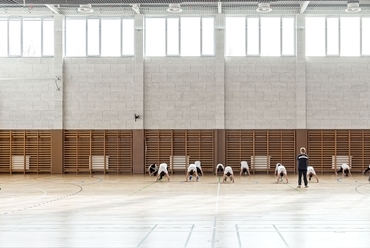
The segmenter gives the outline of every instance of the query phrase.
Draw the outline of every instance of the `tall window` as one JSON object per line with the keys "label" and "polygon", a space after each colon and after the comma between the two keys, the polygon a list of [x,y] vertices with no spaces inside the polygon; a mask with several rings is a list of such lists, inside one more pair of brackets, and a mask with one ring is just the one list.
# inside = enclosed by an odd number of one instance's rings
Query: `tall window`
{"label": "tall window", "polygon": [[325,17],[308,17],[307,16],[305,25],[306,31],[306,40],[305,44],[306,48],[306,56],[325,56]]}
{"label": "tall window", "polygon": [[200,56],[200,18],[198,17],[182,17],[181,20],[181,56]]}
{"label": "tall window", "polygon": [[97,17],[96,19],[88,19],[87,22],[87,45],[88,43],[87,51],[87,55],[90,56],[99,56],[100,52],[100,21]]}
{"label": "tall window", "polygon": [[146,56],[165,56],[166,54],[166,32],[165,27],[166,19],[164,18],[147,18],[146,20],[145,31],[145,48]]}
{"label": "tall window", "polygon": [[21,42],[21,19],[10,19],[9,22],[9,56],[21,56],[21,47],[22,43]]}
{"label": "tall window", "polygon": [[295,19],[291,17],[226,17],[225,34],[226,38],[225,53],[226,56],[295,56]]}
{"label": "tall window", "polygon": [[251,17],[252,18],[247,18],[247,55],[259,55],[260,46],[259,25],[259,18]]}
{"label": "tall window", "polygon": [[360,18],[358,17],[341,17],[340,21],[341,29],[340,38],[341,44],[340,48],[341,54],[341,56],[359,56],[360,54]]}
{"label": "tall window", "polygon": [[23,56],[28,57],[40,57],[41,55],[41,19],[39,18],[24,18],[23,21],[23,27],[22,31],[23,39]]}
{"label": "tall window", "polygon": [[54,54],[54,21],[55,20],[46,18],[46,19],[43,20],[43,43],[42,41],[43,47],[42,45],[43,50],[43,52],[42,50],[43,56],[53,56]]}
{"label": "tall window", "polygon": [[283,55],[292,56],[295,54],[295,22],[294,18],[284,18],[286,17],[282,18],[282,53]]}
{"label": "tall window", "polygon": [[134,46],[134,30],[135,32],[134,25],[134,20],[132,19],[122,19],[122,55],[125,56],[133,56],[135,47]]}
{"label": "tall window", "polygon": [[0,19],[0,57],[4,57],[8,56],[8,23],[7,19]]}
{"label": "tall window", "polygon": [[326,43],[327,51],[327,55],[339,55],[339,18],[327,18],[327,45]]}
{"label": "tall window", "polygon": [[69,56],[82,57],[86,56],[86,19],[66,19],[66,56]]}
{"label": "tall window", "polygon": [[202,55],[214,55],[215,48],[214,45],[214,38],[215,40],[214,33],[214,18],[202,18]]}
{"label": "tall window", "polygon": [[180,53],[180,48],[179,29],[179,18],[168,18],[167,21],[167,55],[172,56],[177,55],[177,57]]}
{"label": "tall window", "polygon": [[364,17],[363,18],[357,17],[306,17],[306,56],[351,56],[370,55],[369,46],[370,38],[366,35],[370,32],[368,18]]}
{"label": "tall window", "polygon": [[120,56],[121,54],[121,36],[120,32],[121,28],[121,19],[102,19],[101,22],[101,56]]}
{"label": "tall window", "polygon": [[261,56],[280,56],[280,37],[280,18],[278,17],[271,17],[269,18],[261,18]]}
{"label": "tall window", "polygon": [[365,55],[370,55],[370,18],[366,17],[368,18],[362,18],[362,54]]}
{"label": "tall window", "polygon": [[245,17],[230,17],[226,18],[225,32],[226,39],[226,47],[225,45],[226,56],[245,56],[246,52],[245,39],[245,35],[246,31],[245,26]]}
{"label": "tall window", "polygon": [[111,18],[66,18],[66,57],[102,56],[111,57],[124,56],[134,56],[134,23],[133,19],[126,19],[110,17]]}
{"label": "tall window", "polygon": [[145,18],[145,56],[204,56],[214,55],[214,17],[183,17],[179,18],[175,17],[170,17],[166,18]]}

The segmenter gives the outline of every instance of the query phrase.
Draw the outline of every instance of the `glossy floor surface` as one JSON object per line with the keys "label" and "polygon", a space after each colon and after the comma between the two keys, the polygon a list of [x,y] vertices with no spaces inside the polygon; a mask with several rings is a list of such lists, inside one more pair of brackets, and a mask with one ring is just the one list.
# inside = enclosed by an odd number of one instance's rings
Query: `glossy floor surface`
{"label": "glossy floor surface", "polygon": [[181,247],[223,247],[227,248],[246,247],[271,247],[275,248],[295,247],[299,248],[310,247],[370,247],[370,185],[367,176],[357,175],[343,179],[334,175],[319,175],[320,182],[310,181],[309,188],[296,188],[297,176],[291,174],[289,183],[276,183],[276,179],[271,175],[236,176],[235,183],[221,183],[218,177],[211,175],[204,175],[199,182],[191,181],[186,183],[183,175],[173,175],[170,182],[166,180],[155,182],[153,177],[141,175],[35,175],[10,175],[0,174],[0,247],[133,247],[159,248],[166,247],[176,248]]}

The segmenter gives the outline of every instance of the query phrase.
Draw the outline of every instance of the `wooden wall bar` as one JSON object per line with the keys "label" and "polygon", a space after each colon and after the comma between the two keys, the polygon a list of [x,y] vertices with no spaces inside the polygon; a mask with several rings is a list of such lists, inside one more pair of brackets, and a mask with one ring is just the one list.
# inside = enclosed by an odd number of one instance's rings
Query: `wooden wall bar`
{"label": "wooden wall bar", "polygon": [[[126,173],[131,174],[133,171],[133,150],[132,152],[133,144],[132,146],[133,140],[132,130],[64,130],[64,172],[81,173],[90,173],[98,172],[107,173],[107,172],[119,174],[120,173]],[[105,160],[100,164],[100,168],[94,169],[93,162],[93,157],[100,156]]]}
{"label": "wooden wall bar", "polygon": [[51,130],[0,130],[0,172],[13,173],[51,173],[51,162],[52,158],[51,143]]}
{"label": "wooden wall bar", "polygon": [[333,160],[333,156],[347,156],[351,159],[345,162],[352,164],[352,172],[363,172],[366,167],[370,164],[370,130],[308,130],[308,148],[310,160],[310,164],[313,165],[318,173],[333,172],[335,171],[332,167]]}
{"label": "wooden wall bar", "polygon": [[[188,156],[190,164],[199,159],[205,172],[213,172],[217,163],[232,166],[238,173],[240,161],[246,160],[254,173],[263,173],[272,174],[278,162],[284,164],[290,173],[296,173],[296,156],[302,146],[306,147],[310,158],[309,163],[313,165],[318,173],[334,173],[333,164],[336,160],[347,156],[352,166],[352,172],[362,172],[370,163],[370,130],[0,130],[0,173],[111,173],[120,174],[145,173],[145,169],[152,163],[170,163],[170,156]],[[265,158],[267,166],[263,169],[251,166],[257,164],[256,159]],[[92,167],[94,157],[100,157],[102,167]]]}
{"label": "wooden wall bar", "polygon": [[[227,130],[226,138],[227,142],[226,149],[226,164],[232,167],[234,171],[240,172],[240,161],[247,161],[252,172],[263,171],[268,174],[270,173],[274,173],[276,163],[281,163],[285,166],[287,170],[294,174],[295,170],[295,130]],[[265,165],[271,165],[264,168],[257,167],[259,159],[265,160]]]}
{"label": "wooden wall bar", "polygon": [[189,163],[194,163],[194,161],[201,161],[203,172],[212,172],[214,167],[214,154],[215,146],[214,142],[215,132],[214,130],[145,130],[145,147],[146,151],[145,160],[145,169],[151,164],[154,163],[158,164],[163,163],[170,165],[170,160],[171,156],[189,156]]}

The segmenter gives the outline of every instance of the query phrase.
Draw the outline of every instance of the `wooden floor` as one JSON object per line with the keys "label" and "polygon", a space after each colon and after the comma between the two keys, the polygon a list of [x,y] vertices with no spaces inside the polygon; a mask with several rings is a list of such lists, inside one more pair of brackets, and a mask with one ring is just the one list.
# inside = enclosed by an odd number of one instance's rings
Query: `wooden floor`
{"label": "wooden floor", "polygon": [[141,175],[52,175],[10,175],[0,174],[0,247],[128,247],[145,247],[149,248],[170,247],[223,247],[227,248],[242,247],[271,247],[276,248],[295,247],[300,248],[311,247],[370,247],[370,185],[367,176],[359,175],[344,179],[331,175],[320,176],[319,184],[313,178],[308,188],[296,189],[297,176],[289,174],[289,184],[277,183],[272,175],[237,176],[234,183],[220,183],[218,176],[206,175],[198,182],[184,182],[184,176],[174,175],[170,182],[164,181],[155,182],[153,177]]}

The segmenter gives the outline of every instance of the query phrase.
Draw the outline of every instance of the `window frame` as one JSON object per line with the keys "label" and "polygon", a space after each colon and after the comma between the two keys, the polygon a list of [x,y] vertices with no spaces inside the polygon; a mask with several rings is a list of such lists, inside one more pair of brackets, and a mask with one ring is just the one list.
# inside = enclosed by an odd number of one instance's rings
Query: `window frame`
{"label": "window frame", "polygon": [[[55,56],[53,55],[44,55],[44,20],[53,21],[54,24],[54,17],[52,16],[11,16],[9,17],[1,17],[2,21],[6,21],[7,31],[7,45],[6,49],[7,55],[5,56],[0,56],[0,58],[52,58]],[[24,27],[24,19],[39,19],[41,27],[40,28],[41,32],[40,37],[40,41],[41,51],[40,56],[25,56],[24,53],[23,45],[24,39],[23,31]],[[9,54],[10,50],[10,44],[9,39],[10,39],[9,35],[10,31],[9,26],[9,22],[12,20],[19,20],[20,22],[20,55],[11,55]],[[54,42],[53,47],[55,47],[55,39]]]}
{"label": "window frame", "polygon": [[[310,15],[305,17],[305,19],[307,18],[324,17],[325,19],[325,55],[323,56],[315,56],[309,55],[311,56],[305,55],[305,57],[369,57],[370,57],[370,53],[368,54],[363,54],[362,39],[362,32],[363,26],[362,22],[363,18],[369,18],[368,16],[360,15],[353,15],[349,16],[343,15],[329,15],[325,16],[319,15]],[[341,53],[341,47],[342,43],[341,38],[341,18],[344,17],[355,17],[360,18],[359,25],[360,32],[359,33],[359,38],[360,54],[357,56],[358,55],[350,56],[343,56]],[[329,18],[338,18],[338,55],[328,55],[328,48],[327,50],[328,44],[328,29],[327,25],[328,21],[326,20]],[[305,45],[305,50],[306,48],[306,43]]]}
{"label": "window frame", "polygon": [[[283,15],[279,16],[269,15],[262,15],[264,16],[258,15],[228,15],[226,16],[225,17],[225,24],[226,22],[226,18],[231,17],[245,17],[245,24],[244,22],[245,28],[245,55],[243,56],[234,56],[226,55],[226,35],[224,36],[225,50],[224,48],[225,53],[224,56],[227,57],[296,57],[297,55],[297,18],[293,15]],[[275,18],[278,17],[280,22],[279,27],[280,25],[280,55],[277,56],[261,55],[261,18]],[[294,47],[293,49],[294,53],[292,55],[288,55],[282,54],[283,50],[283,23],[282,19],[285,18],[293,18],[294,23],[293,36]],[[258,35],[259,39],[258,43],[259,47],[258,50],[258,54],[248,54],[248,18],[257,18],[258,20]]]}
{"label": "window frame", "polygon": [[[66,23],[67,19],[74,20],[86,20],[86,28],[85,32],[86,42],[86,55],[84,56],[67,56],[67,46],[66,39],[67,25],[65,24],[64,39],[64,57],[69,58],[112,58],[131,57],[135,57],[135,19],[134,17],[122,16],[86,16],[82,17],[76,16],[66,16],[64,20],[65,23]],[[120,39],[119,56],[103,56],[101,55],[102,45],[102,33],[101,20],[103,19],[116,19],[120,21]],[[88,55],[88,20],[90,19],[98,19],[99,21],[99,55]],[[125,19],[129,19],[134,20],[133,33],[133,51],[132,55],[127,54],[123,55],[122,53],[123,37],[122,20]]]}
{"label": "window frame", "polygon": [[[144,57],[154,58],[159,57],[184,57],[182,58],[189,57],[215,57],[216,55],[216,23],[216,19],[215,15],[194,15],[184,16],[175,15],[171,16],[145,16],[144,21]],[[181,17],[193,17],[200,18],[200,27],[199,31],[200,35],[200,55],[198,56],[181,56]],[[163,56],[149,56],[147,55],[146,46],[147,41],[146,34],[146,27],[147,19],[153,19],[156,18],[164,18],[165,20],[165,55]],[[179,51],[178,55],[168,55],[168,33],[167,20],[170,19],[176,19],[174,18],[178,18],[179,22],[178,39]],[[203,22],[203,18],[213,18],[214,22],[213,31],[214,29],[213,46],[213,54],[203,54],[203,42],[202,38]]]}

